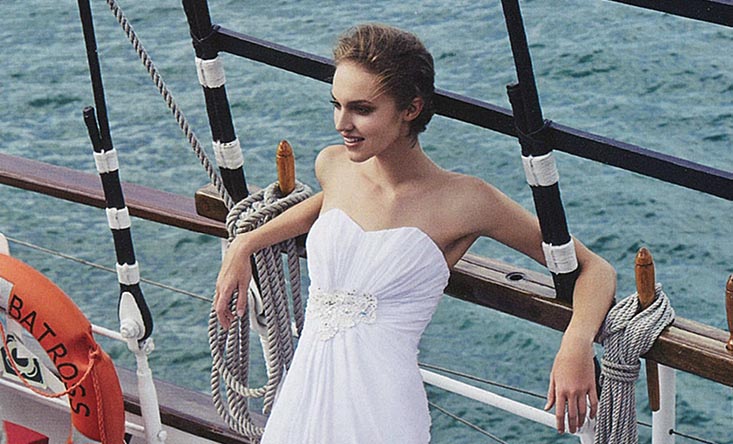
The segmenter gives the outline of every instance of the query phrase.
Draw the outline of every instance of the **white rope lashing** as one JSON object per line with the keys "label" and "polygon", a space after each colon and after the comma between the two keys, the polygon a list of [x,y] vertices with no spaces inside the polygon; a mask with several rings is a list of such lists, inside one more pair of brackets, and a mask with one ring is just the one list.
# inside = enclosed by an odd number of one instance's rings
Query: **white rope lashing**
{"label": "white rope lashing", "polygon": [[240,139],[236,138],[230,142],[225,142],[213,141],[212,143],[215,155],[215,159],[219,167],[233,170],[243,166],[244,160],[239,140]]}
{"label": "white rope lashing", "polygon": [[527,182],[531,186],[550,186],[556,184],[559,180],[559,173],[557,168],[555,159],[552,152],[538,156],[522,156],[522,162]]}
{"label": "white rope lashing", "polygon": [[119,283],[126,285],[134,285],[140,283],[140,277],[139,266],[137,262],[131,264],[116,264],[116,269]]}
{"label": "white rope lashing", "polygon": [[221,61],[218,56],[209,60],[204,60],[200,58],[196,57],[195,60],[199,82],[202,86],[209,88],[217,88],[225,85],[226,81],[225,72]]}
{"label": "white rope lashing", "polygon": [[120,209],[112,207],[105,209],[109,227],[114,230],[126,229],[131,227],[131,221],[129,211],[127,207]]}
{"label": "white rope lashing", "polygon": [[110,150],[98,153],[99,152],[94,152],[93,155],[97,171],[101,174],[113,172],[118,171],[119,167],[119,163],[116,149],[114,148]]}
{"label": "white rope lashing", "polygon": [[635,444],[639,441],[636,417],[635,384],[641,367],[640,356],[647,352],[661,333],[673,321],[675,314],[668,298],[662,290],[661,284],[657,284],[655,290],[655,300],[649,307],[638,313],[640,305],[638,295],[634,294],[626,298],[611,308],[601,329],[599,338],[605,349],[602,364],[601,383],[602,389],[597,418],[594,443],[599,444]]}
{"label": "white rope lashing", "polygon": [[562,245],[553,245],[543,242],[542,247],[548,269],[553,273],[560,274],[570,273],[574,271],[578,268],[577,258],[575,252],[575,246],[571,237],[570,241]]}
{"label": "white rope lashing", "polygon": [[[209,337],[213,361],[211,379],[212,397],[217,410],[229,427],[241,434],[254,438],[260,437],[264,429],[253,422],[249,413],[248,398],[263,398],[263,413],[268,414],[272,407],[277,390],[292,359],[294,348],[293,328],[288,307],[288,288],[290,291],[295,329],[299,335],[304,321],[304,314],[301,290],[299,258],[295,242],[292,238],[281,244],[266,248],[255,254],[256,268],[260,276],[259,290],[252,284],[247,295],[249,316],[238,318],[227,331],[222,330],[212,305],[209,321]],[[227,218],[227,226],[231,242],[237,234],[250,231],[264,224],[292,206],[304,200],[312,194],[310,188],[296,181],[296,190],[284,197],[280,196],[278,184],[273,184],[257,193],[249,196],[232,208]],[[250,326],[259,333],[265,356],[268,380],[265,385],[258,388],[248,388],[249,366],[249,334]],[[281,255],[284,251],[287,255],[287,279]],[[235,295],[232,301],[233,306],[240,295]]]}

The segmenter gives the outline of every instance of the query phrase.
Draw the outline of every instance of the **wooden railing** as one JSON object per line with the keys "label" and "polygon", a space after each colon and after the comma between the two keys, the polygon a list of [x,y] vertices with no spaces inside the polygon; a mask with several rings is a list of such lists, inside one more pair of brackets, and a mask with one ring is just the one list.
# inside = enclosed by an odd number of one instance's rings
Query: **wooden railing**
{"label": "wooden railing", "polygon": [[[572,313],[571,307],[554,299],[554,290],[549,276],[483,257],[469,254],[459,261],[452,272],[446,293],[459,299],[503,312],[560,331],[565,330]],[[678,318],[660,336],[646,357],[664,365],[697,375],[725,385],[733,387],[733,351],[727,351],[728,332],[691,320]],[[195,199],[123,182],[123,188],[130,212],[134,216],[193,231],[220,237],[227,236],[223,221],[225,213],[224,206],[213,193],[205,188],[199,191]],[[87,205],[104,208],[104,199],[98,176],[23,158],[0,154],[0,183]],[[721,300],[725,295],[721,288]]]}

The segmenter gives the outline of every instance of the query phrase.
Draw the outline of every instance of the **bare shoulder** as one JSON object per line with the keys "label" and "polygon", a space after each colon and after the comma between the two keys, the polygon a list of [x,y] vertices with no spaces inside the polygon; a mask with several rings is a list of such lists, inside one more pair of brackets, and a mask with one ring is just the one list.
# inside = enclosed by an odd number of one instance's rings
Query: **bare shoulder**
{"label": "bare shoulder", "polygon": [[348,159],[345,151],[343,145],[331,145],[321,150],[316,159],[315,164],[315,171],[316,177],[323,187],[335,173]]}
{"label": "bare shoulder", "polygon": [[[441,191],[441,200],[455,217],[453,222],[460,228],[460,232],[468,234],[493,236],[498,226],[510,224],[523,210],[504,193],[493,185],[477,177],[450,172],[446,172]],[[525,220],[524,214],[518,220]]]}
{"label": "bare shoulder", "polygon": [[451,172],[445,172],[445,178],[443,182],[443,188],[445,193],[450,193],[451,199],[461,209],[465,209],[479,205],[484,206],[491,206],[499,200],[505,198],[504,194],[494,186],[483,180],[477,177],[468,175]]}

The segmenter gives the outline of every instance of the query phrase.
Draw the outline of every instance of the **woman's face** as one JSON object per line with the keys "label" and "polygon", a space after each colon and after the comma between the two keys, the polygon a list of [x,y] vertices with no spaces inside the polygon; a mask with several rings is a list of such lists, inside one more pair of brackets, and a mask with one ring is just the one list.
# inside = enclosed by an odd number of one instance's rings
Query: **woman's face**
{"label": "woman's face", "polygon": [[332,92],[335,128],[342,135],[344,145],[347,149],[352,161],[363,162],[399,144],[409,143],[409,122],[404,111],[399,111],[392,96],[379,92],[378,78],[357,64],[350,62],[343,62],[338,65],[333,79]]}

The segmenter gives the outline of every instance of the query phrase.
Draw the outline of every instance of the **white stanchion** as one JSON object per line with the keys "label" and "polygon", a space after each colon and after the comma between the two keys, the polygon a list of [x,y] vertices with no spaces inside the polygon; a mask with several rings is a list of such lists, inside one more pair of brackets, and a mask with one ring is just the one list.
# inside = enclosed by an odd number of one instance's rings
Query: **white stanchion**
{"label": "white stanchion", "polygon": [[676,374],[674,369],[663,365],[658,365],[659,384],[660,394],[660,409],[656,412],[652,412],[652,444],[675,444],[675,435],[671,432],[674,430],[676,421],[676,409],[675,405],[676,397]]}
{"label": "white stanchion", "polygon": [[[421,374],[425,383],[435,386],[440,388],[503,410],[513,414],[547,426],[554,429],[556,425],[555,415],[547,411],[524,404],[477,387],[422,369],[420,369]],[[587,418],[582,428],[575,434],[580,440],[581,444],[592,444],[594,436],[594,421]]]}

